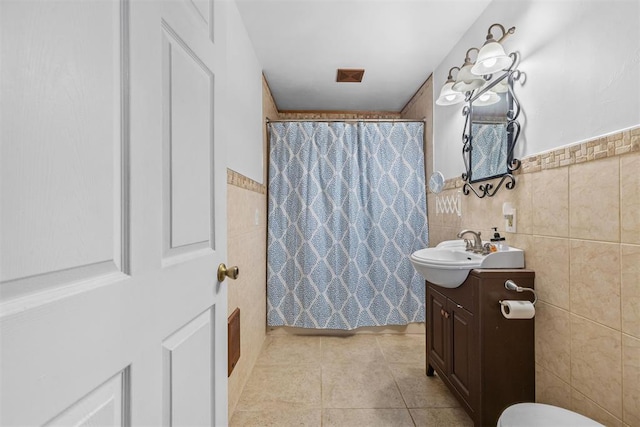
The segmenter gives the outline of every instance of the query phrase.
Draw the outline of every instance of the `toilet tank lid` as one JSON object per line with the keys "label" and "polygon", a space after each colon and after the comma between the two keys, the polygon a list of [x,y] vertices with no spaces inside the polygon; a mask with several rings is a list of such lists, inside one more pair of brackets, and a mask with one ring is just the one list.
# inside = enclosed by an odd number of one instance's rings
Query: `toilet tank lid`
{"label": "toilet tank lid", "polygon": [[550,405],[538,403],[520,403],[511,406],[505,409],[498,420],[497,427],[507,427],[516,426],[520,427],[555,426],[590,427],[604,426],[596,421],[574,412],[558,407]]}

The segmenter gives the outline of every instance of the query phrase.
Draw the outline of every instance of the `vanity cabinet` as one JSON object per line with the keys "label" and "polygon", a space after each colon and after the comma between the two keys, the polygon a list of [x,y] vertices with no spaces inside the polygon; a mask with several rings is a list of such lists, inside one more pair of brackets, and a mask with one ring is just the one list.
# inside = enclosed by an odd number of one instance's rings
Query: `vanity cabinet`
{"label": "vanity cabinet", "polygon": [[499,300],[530,300],[534,296],[529,292],[519,293],[505,289],[504,282],[509,279],[522,287],[534,288],[534,271],[519,269],[477,269],[471,271],[465,282],[457,288],[445,288],[427,282],[426,302],[427,318],[427,376],[433,376],[434,370],[460,402],[472,419],[475,426],[495,426],[499,416],[506,407],[519,402],[535,402],[534,319],[506,319],[501,312]]}

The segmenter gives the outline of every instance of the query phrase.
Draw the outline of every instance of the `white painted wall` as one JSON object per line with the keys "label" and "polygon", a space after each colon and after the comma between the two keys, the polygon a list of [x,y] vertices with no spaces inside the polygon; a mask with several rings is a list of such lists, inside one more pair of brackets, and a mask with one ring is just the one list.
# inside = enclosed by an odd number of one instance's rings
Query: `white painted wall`
{"label": "white painted wall", "polygon": [[262,126],[264,126],[262,114],[262,68],[256,56],[235,2],[228,2],[227,43],[227,74],[226,79],[229,84],[225,87],[227,99],[227,110],[223,113],[228,121],[227,128],[227,164],[229,168],[263,184],[263,141]]}
{"label": "white painted wall", "polygon": [[[516,32],[504,42],[507,52],[518,51],[522,56],[520,68],[527,76],[523,86],[516,83],[515,91],[522,105],[521,123],[524,127],[514,155],[519,158],[622,130],[640,124],[640,0],[544,0],[516,1],[494,0],[434,72],[434,102],[446,79],[449,68],[462,65],[466,50],[471,47],[482,47],[489,25],[497,22],[507,27],[516,26]],[[464,169],[461,151],[464,119],[461,114],[463,103],[453,106],[445,107],[434,105],[434,170],[441,170],[446,178],[459,177]]]}

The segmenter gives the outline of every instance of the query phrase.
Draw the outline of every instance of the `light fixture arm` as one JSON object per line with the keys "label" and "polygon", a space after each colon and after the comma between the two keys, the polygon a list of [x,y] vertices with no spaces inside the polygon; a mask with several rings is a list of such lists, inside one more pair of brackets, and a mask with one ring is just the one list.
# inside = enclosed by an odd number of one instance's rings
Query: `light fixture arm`
{"label": "light fixture arm", "polygon": [[447,81],[453,80],[453,78],[452,74],[453,70],[457,70],[458,72],[460,71],[460,67],[455,66],[451,68],[448,73]]}
{"label": "light fixture arm", "polygon": [[470,52],[474,50],[477,52],[475,53],[479,53],[479,49],[474,47],[473,47],[469,49],[468,49],[465,56],[465,61],[464,65],[471,64],[472,64],[470,57]]}
{"label": "light fixture arm", "polygon": [[497,27],[502,31],[502,35],[500,39],[496,41],[498,42],[496,43],[501,43],[509,36],[515,33],[515,27],[512,27],[507,30],[506,31],[505,27],[498,23],[494,23],[496,24],[493,24],[489,27],[487,37],[486,35],[486,40],[485,44],[491,41],[495,41],[495,40],[491,32],[492,28]]}

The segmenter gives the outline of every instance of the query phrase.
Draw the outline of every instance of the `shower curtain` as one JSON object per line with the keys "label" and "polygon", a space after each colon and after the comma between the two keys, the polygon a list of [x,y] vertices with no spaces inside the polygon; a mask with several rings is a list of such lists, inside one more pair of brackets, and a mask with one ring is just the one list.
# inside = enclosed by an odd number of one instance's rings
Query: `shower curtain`
{"label": "shower curtain", "polygon": [[270,122],[270,141],[267,275],[268,325],[349,330],[366,326],[398,325],[424,321],[424,280],[411,265],[409,255],[414,251],[428,246],[423,140],[423,123],[413,122]]}

